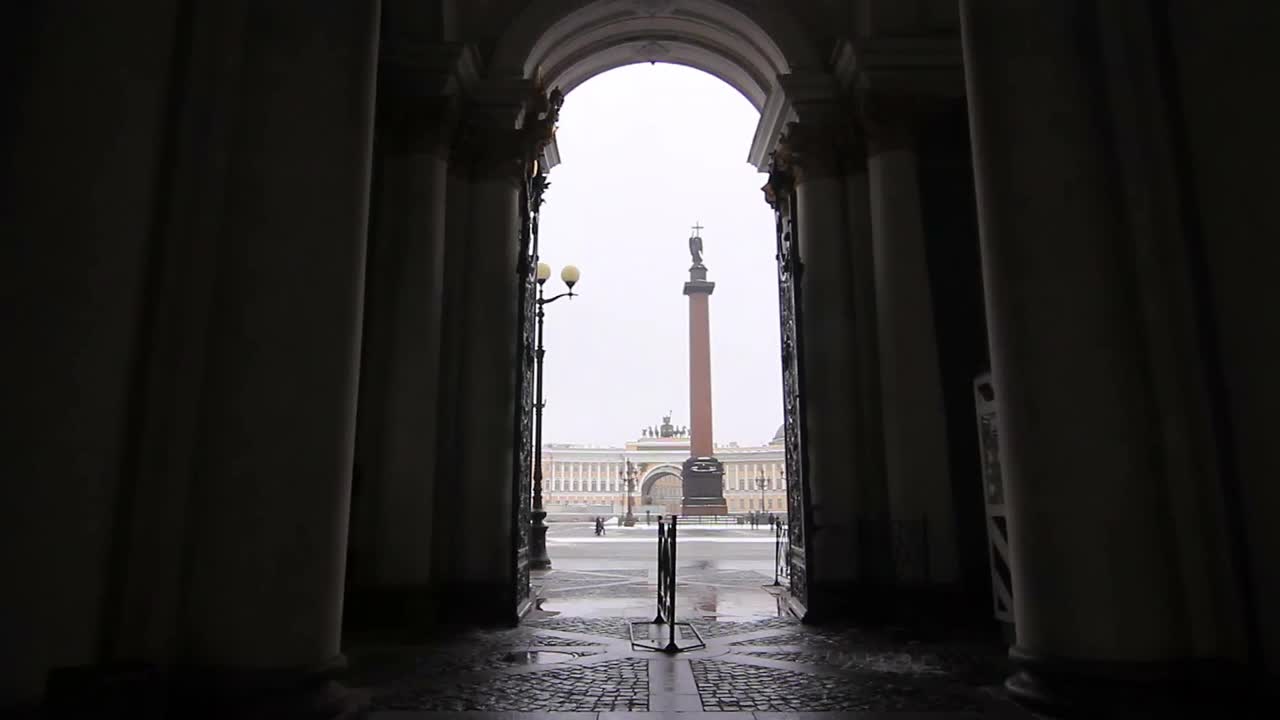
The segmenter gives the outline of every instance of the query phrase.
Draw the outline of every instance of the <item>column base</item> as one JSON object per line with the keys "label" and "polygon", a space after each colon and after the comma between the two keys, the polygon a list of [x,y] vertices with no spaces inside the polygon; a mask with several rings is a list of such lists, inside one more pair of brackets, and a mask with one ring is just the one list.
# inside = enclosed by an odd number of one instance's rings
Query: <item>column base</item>
{"label": "column base", "polygon": [[710,516],[725,516],[729,514],[726,502],[719,502],[695,503],[687,500],[682,506],[681,517]]}
{"label": "column base", "polygon": [[1178,660],[1143,662],[1085,661],[1045,657],[1013,646],[1009,655],[1015,671],[1004,684],[1011,698],[1028,708],[1058,717],[1179,717],[1193,714],[1208,717],[1251,717],[1263,707],[1273,707],[1279,698],[1243,665],[1223,660]]}
{"label": "column base", "polygon": [[846,582],[815,582],[809,587],[807,621],[815,623],[850,622],[872,625],[895,625],[907,627],[991,628],[993,635],[998,627],[986,599],[971,597],[954,585],[905,585],[850,581]]}
{"label": "column base", "polygon": [[404,584],[367,587],[356,587],[348,589],[344,599],[343,620],[343,633],[357,633],[402,642],[427,639],[437,624],[440,604],[438,592],[434,587],[424,584]]}
{"label": "column base", "polygon": [[186,666],[163,667],[139,661],[56,669],[50,673],[43,709],[45,718],[114,716],[159,720],[172,718],[265,720],[284,717],[300,720],[328,720],[351,717],[368,705],[367,694],[341,686],[334,678],[347,667],[342,657],[316,667],[265,670],[241,668]]}
{"label": "column base", "polygon": [[546,510],[534,510],[531,514],[531,527],[529,551],[529,563],[531,569],[547,569],[551,567],[552,563],[547,550],[546,538],[548,527],[544,522],[547,515]]}

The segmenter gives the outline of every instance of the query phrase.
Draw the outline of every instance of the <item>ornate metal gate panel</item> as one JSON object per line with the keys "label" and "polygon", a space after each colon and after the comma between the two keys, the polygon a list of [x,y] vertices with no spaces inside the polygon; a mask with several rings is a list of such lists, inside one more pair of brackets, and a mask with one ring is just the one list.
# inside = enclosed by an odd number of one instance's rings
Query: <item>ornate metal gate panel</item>
{"label": "ornate metal gate panel", "polygon": [[809,606],[808,580],[810,576],[806,540],[806,533],[810,525],[805,443],[805,426],[803,410],[802,355],[800,331],[801,306],[799,296],[803,273],[803,264],[799,256],[794,181],[790,173],[775,161],[765,188],[766,198],[774,210],[778,269],[786,475],[789,543],[788,547],[789,591],[804,608]]}
{"label": "ornate metal gate panel", "polygon": [[515,453],[513,486],[514,602],[516,618],[522,617],[532,604],[530,577],[530,545],[535,375],[535,316],[538,215],[545,178],[542,174],[526,174],[520,193],[520,255],[517,271],[518,295],[516,405],[514,436]]}

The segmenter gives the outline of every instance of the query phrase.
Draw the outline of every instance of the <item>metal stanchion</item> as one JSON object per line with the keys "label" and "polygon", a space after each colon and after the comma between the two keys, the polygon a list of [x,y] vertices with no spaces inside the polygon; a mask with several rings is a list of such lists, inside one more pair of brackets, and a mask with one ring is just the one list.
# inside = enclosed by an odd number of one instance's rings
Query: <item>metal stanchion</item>
{"label": "metal stanchion", "polygon": [[[628,624],[630,639],[633,649],[643,649],[672,653],[706,648],[705,642],[696,628],[688,622],[676,622],[676,550],[677,527],[676,516],[672,514],[669,525],[659,516],[658,531],[658,575],[657,610],[653,621],[633,621]],[[667,625],[668,641],[663,645],[651,642],[637,641],[633,629],[638,625]],[[678,641],[677,626],[687,626],[697,640],[693,645],[681,646]],[[651,634],[646,632],[645,640],[651,640]]]}

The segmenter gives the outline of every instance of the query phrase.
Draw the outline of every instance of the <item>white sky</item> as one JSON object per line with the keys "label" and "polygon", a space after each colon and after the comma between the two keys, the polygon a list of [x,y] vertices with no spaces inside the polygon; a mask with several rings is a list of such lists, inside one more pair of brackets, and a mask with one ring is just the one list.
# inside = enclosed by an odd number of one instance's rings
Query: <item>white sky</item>
{"label": "white sky", "polygon": [[691,264],[687,240],[695,220],[703,224],[704,260],[716,289],[711,298],[712,394],[716,445],[767,443],[781,422],[781,384],[773,216],[760,190],[766,178],[745,161],[759,114],[742,95],[715,77],[683,66],[645,63],[623,67],[594,77],[566,95],[557,135],[563,163],[552,170],[540,225],[540,256],[554,271],[546,286],[548,296],[564,290],[558,274],[565,264],[576,264],[581,270],[580,296],[546,306],[543,442],[621,445],[673,410],[673,424],[689,425],[687,298],[681,292]]}

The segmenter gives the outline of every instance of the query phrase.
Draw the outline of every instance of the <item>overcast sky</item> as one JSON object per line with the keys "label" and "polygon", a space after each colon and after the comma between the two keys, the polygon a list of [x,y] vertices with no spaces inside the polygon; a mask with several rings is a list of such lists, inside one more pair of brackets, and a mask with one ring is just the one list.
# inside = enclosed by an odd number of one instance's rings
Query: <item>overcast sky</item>
{"label": "overcast sky", "polygon": [[675,425],[689,425],[688,352],[688,304],[682,291],[690,263],[687,241],[694,223],[701,222],[708,278],[717,284],[711,299],[712,394],[716,445],[767,443],[781,422],[781,387],[773,216],[760,191],[766,178],[745,161],[759,114],[741,94],[713,76],[682,66],[646,63],[619,68],[593,78],[567,94],[556,133],[563,163],[552,170],[540,227],[541,258],[554,268],[547,295],[563,291],[558,272],[566,263],[577,264],[583,273],[578,296],[546,306],[544,442],[622,445],[672,410]]}

